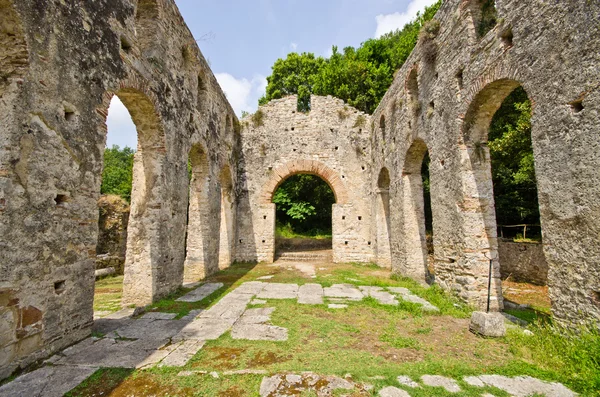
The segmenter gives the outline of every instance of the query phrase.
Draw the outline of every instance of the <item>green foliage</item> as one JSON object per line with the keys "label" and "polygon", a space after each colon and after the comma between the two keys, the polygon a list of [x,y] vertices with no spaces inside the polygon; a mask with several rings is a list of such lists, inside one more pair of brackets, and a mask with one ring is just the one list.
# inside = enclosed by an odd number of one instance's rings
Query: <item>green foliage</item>
{"label": "green foliage", "polygon": [[251,119],[254,126],[256,128],[264,125],[264,114],[261,109],[259,109],[252,115]]}
{"label": "green foliage", "polygon": [[531,104],[523,88],[518,88],[509,95],[495,115],[490,126],[489,137],[489,145],[491,158],[497,221],[500,224],[508,225],[513,224],[539,224],[539,209],[531,135]]}
{"label": "green foliage", "polygon": [[[415,20],[405,25],[403,29],[389,33],[377,39],[370,39],[361,44],[359,48],[347,47],[341,51],[333,45],[331,58],[316,57],[311,53],[290,53],[286,59],[278,59],[272,67],[272,74],[268,78],[267,94],[258,102],[264,104],[273,99],[277,99],[294,94],[299,94],[299,111],[310,111],[310,102],[305,102],[310,94],[321,95],[331,95],[341,99],[360,110],[371,113],[375,110],[381,99],[392,83],[394,72],[402,66],[416,45],[422,25],[432,19],[441,4],[440,1],[426,9],[423,15],[418,14]],[[429,26],[435,31],[435,23]]]}
{"label": "green foliage", "polygon": [[480,0],[481,4],[481,19],[477,27],[479,37],[483,37],[492,29],[496,26],[498,20],[498,16],[497,11],[495,7],[495,0]]}
{"label": "green foliage", "polygon": [[121,149],[117,145],[113,145],[112,148],[106,148],[104,155],[104,167],[102,177],[101,194],[115,194],[130,202],[131,198],[133,171],[133,166],[134,150],[128,147]]}
{"label": "green foliage", "polygon": [[278,188],[273,197],[273,201],[277,206],[277,220],[280,225],[288,225],[295,233],[331,234],[331,226],[332,206],[335,202],[335,197],[329,185],[317,176],[305,174],[291,176]]}

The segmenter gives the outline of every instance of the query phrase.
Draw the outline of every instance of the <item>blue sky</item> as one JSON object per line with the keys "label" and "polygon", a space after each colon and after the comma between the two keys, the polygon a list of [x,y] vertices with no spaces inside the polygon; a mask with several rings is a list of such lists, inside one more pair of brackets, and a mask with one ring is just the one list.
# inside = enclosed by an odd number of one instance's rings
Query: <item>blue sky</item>
{"label": "blue sky", "polygon": [[[274,62],[292,52],[310,52],[327,57],[333,44],[339,47],[356,46],[367,39],[400,28],[428,5],[433,4],[435,0],[230,0],[175,0],[184,18],[227,97],[238,115],[244,110],[251,112],[256,111],[258,99],[264,94],[266,79]],[[108,121],[108,145],[130,146],[135,148],[137,139],[135,128],[125,108],[116,97],[111,104]]]}

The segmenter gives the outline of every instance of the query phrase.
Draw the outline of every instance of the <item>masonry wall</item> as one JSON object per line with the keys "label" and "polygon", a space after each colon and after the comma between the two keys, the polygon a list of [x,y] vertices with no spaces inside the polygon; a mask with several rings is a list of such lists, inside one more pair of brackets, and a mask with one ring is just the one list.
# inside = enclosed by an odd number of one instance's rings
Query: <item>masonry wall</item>
{"label": "masonry wall", "polygon": [[503,280],[509,278],[513,281],[532,283],[538,285],[547,285],[548,279],[548,264],[545,257],[542,243],[519,243],[500,239],[498,243],[498,248],[501,276]]}
{"label": "masonry wall", "polygon": [[[234,134],[235,116],[172,0],[108,1],[65,2],[60,0],[0,0],[1,73],[0,99],[0,380],[17,368],[48,355],[89,335],[93,319],[94,266],[98,231],[98,209],[108,106],[113,95],[117,94],[129,110],[138,129],[139,143],[134,166],[134,182],[125,273],[124,304],[144,305],[174,291],[182,284],[188,197],[187,157],[193,143],[200,144],[208,154],[211,200],[220,208],[219,172],[226,164],[234,169],[238,135]],[[213,240],[219,241],[219,215],[206,218]]]}
{"label": "masonry wall", "polygon": [[371,179],[370,157],[369,116],[346,105],[341,100],[330,97],[312,96],[310,113],[297,112],[297,96],[289,96],[260,107],[259,112],[262,116],[260,122],[253,121],[252,116],[242,120],[242,151],[238,171],[240,183],[239,188],[238,227],[236,252],[238,261],[273,261],[275,250],[275,206],[272,202],[272,196],[279,184],[292,174],[305,173],[318,175],[330,185],[336,197],[336,203],[333,207],[333,254],[335,262],[367,262],[373,259],[373,243],[371,239],[371,205],[368,199]]}
{"label": "masonry wall", "polygon": [[387,167],[391,176],[390,197],[392,264],[394,271],[423,279],[422,265],[405,261],[411,247],[406,225],[413,214],[406,213],[407,184],[403,181],[409,150],[415,142],[424,142],[431,157],[430,165],[435,257],[435,278],[438,283],[478,307],[484,307],[489,259],[493,258],[495,307],[501,307],[501,286],[487,132],[491,118],[506,96],[521,84],[533,102],[532,134],[545,252],[549,267],[548,279],[554,314],[559,321],[571,323],[600,319],[600,256],[599,231],[600,147],[598,110],[600,96],[597,73],[600,62],[600,37],[595,33],[600,9],[599,2],[526,2],[514,0],[496,0],[500,22],[482,38],[476,32],[479,1],[446,0],[436,16],[441,27],[431,40],[421,38],[415,50],[401,69],[373,117],[377,121],[384,114],[388,128],[385,138],[377,123],[373,124],[373,170]]}

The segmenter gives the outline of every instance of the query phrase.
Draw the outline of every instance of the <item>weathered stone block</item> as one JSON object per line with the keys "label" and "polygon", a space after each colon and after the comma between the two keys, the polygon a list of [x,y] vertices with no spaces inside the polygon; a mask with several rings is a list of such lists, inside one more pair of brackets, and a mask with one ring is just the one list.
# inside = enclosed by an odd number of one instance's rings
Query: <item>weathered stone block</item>
{"label": "weathered stone block", "polygon": [[469,328],[471,332],[484,336],[491,337],[501,337],[505,335],[506,331],[504,320],[505,320],[501,313],[497,313],[473,312]]}

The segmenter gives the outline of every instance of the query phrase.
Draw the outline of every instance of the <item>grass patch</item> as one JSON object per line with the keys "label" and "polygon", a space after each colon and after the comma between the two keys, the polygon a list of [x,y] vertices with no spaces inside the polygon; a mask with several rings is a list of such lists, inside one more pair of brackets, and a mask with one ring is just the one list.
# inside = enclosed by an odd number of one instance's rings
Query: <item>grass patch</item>
{"label": "grass patch", "polygon": [[107,312],[112,313],[121,310],[121,303],[123,287],[123,276],[106,277],[95,282],[94,307],[94,312]]}
{"label": "grass patch", "polygon": [[78,386],[69,392],[65,394],[65,397],[87,397],[108,395],[113,391],[118,388],[121,383],[133,373],[134,369],[118,368],[101,368],[94,373]]}

